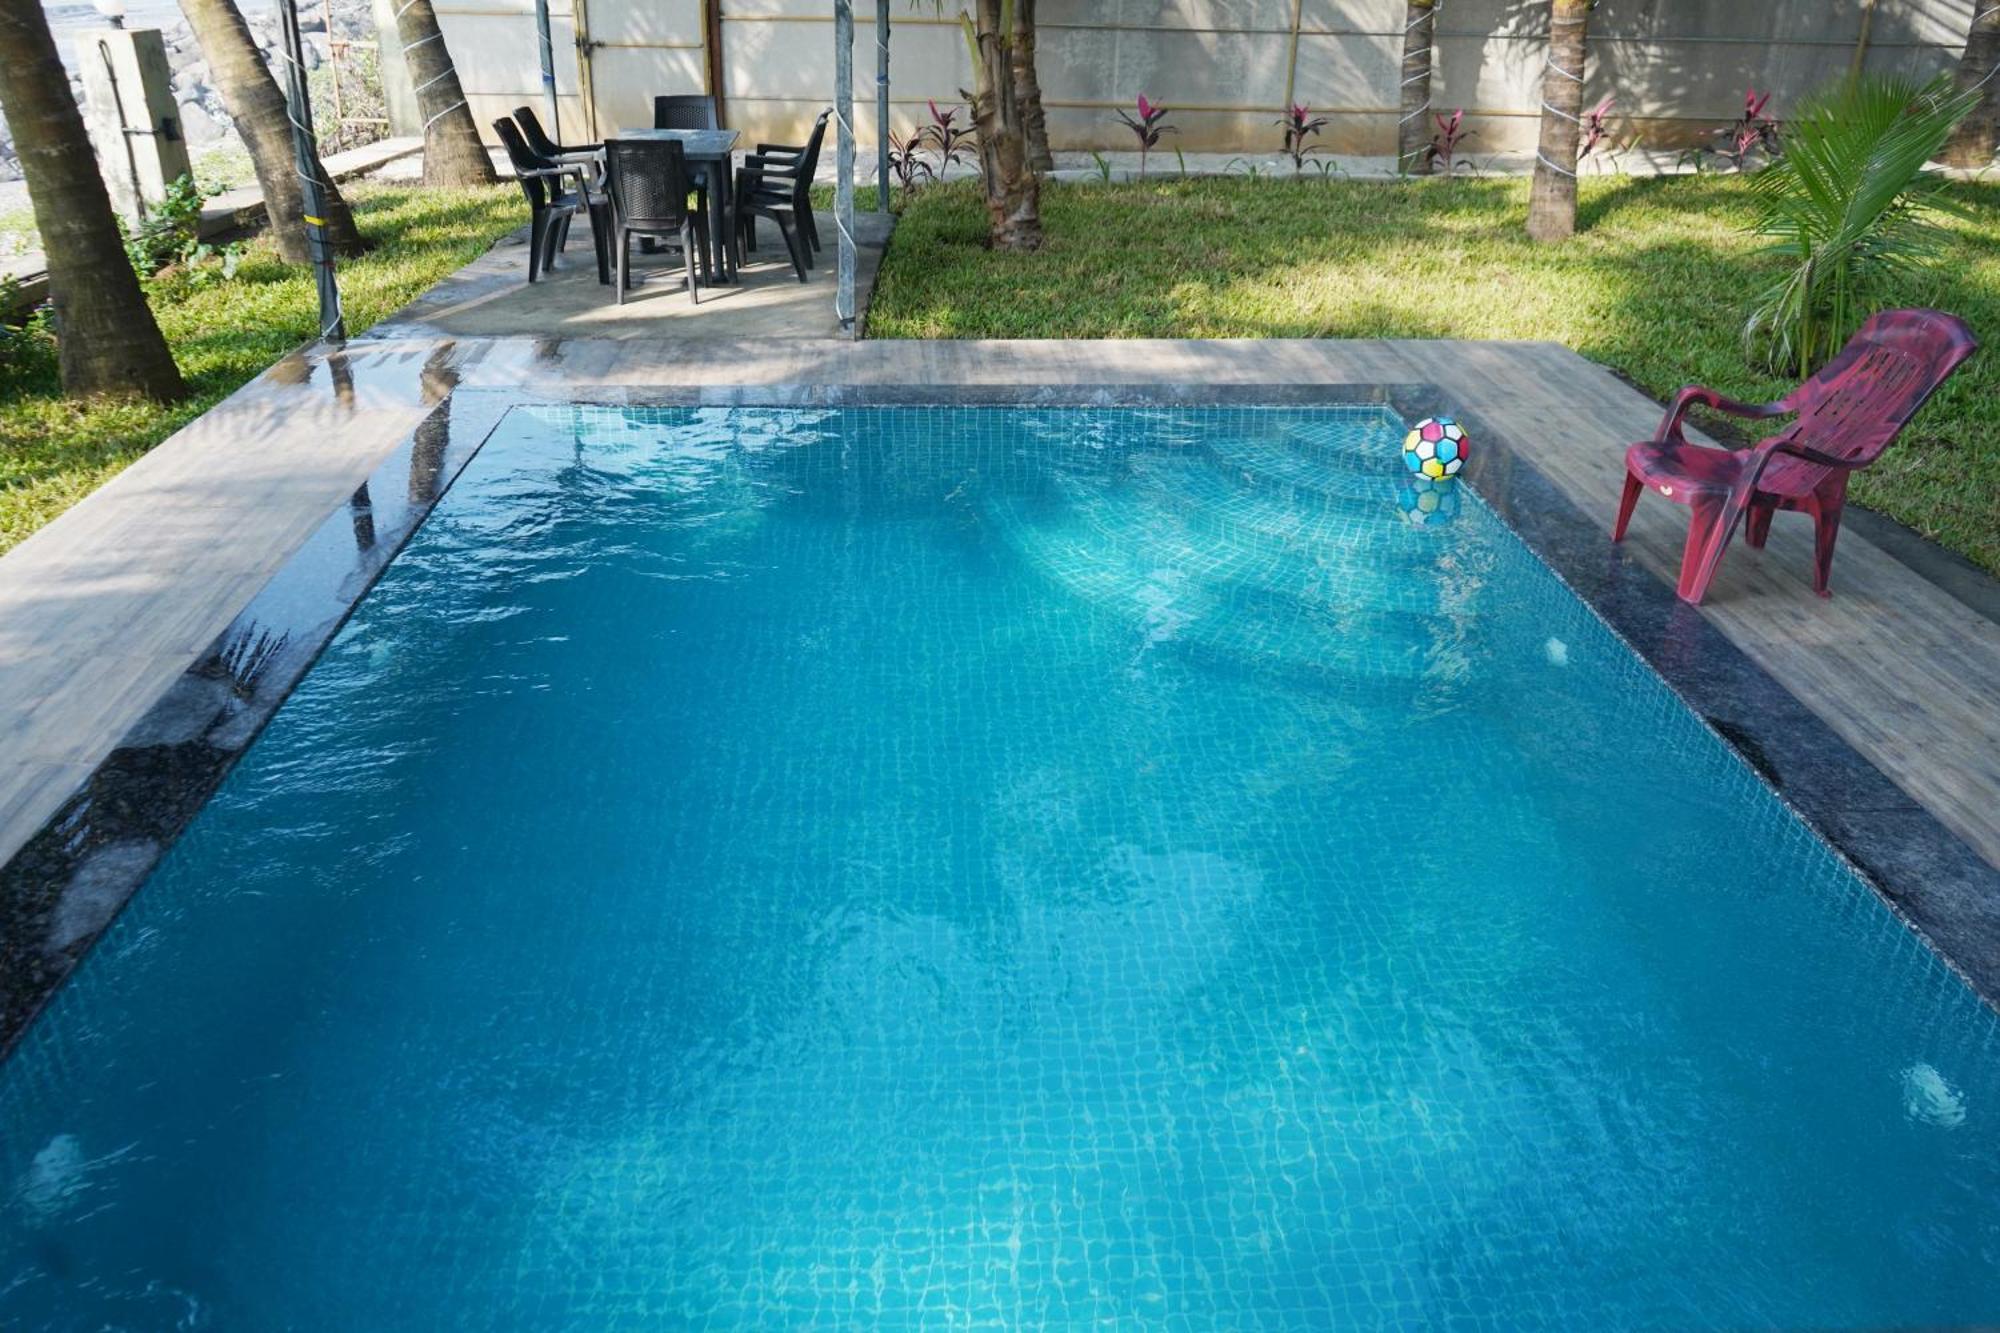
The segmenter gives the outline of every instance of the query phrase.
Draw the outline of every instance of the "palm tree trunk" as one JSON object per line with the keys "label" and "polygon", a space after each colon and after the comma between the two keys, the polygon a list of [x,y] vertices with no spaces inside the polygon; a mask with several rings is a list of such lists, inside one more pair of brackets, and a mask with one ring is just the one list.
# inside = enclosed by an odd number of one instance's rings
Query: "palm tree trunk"
{"label": "palm tree trunk", "polygon": [[1551,0],[1551,30],[1542,82],[1543,98],[1537,159],[1531,189],[1526,232],[1534,240],[1544,242],[1566,239],[1575,232],[1577,187],[1576,176],[1585,69],[1587,25],[1592,0]]}
{"label": "palm tree trunk", "polygon": [[64,391],[71,396],[100,393],[141,394],[166,401],[185,395],[185,386],[146,301],[123,244],[86,131],[39,0],[0,0],[0,100],[25,176],[47,264],[57,332],[59,370]]}
{"label": "palm tree trunk", "polygon": [[415,429],[406,495],[413,504],[423,504],[436,500],[441,495],[444,459],[450,440],[450,410],[452,397],[460,377],[455,365],[456,352],[451,342],[438,344],[426,360],[419,378],[422,401],[437,406]]}
{"label": "palm tree trunk", "polygon": [[1037,35],[1034,0],[1015,0],[1012,63],[1016,94],[1026,141],[1029,165],[1037,172],[1053,171],[1054,163],[1048,142],[1045,117],[1036,64]]}
{"label": "palm tree trunk", "polygon": [[424,184],[442,187],[462,187],[497,183],[498,176],[479,136],[430,0],[398,0],[397,27],[425,123]]}
{"label": "palm tree trunk", "polygon": [[[180,5],[199,44],[230,117],[250,152],[280,257],[291,264],[310,261],[287,102],[260,53],[235,0],[180,0]],[[363,245],[349,208],[314,152],[311,164],[320,179],[325,203],[328,241],[338,256],[361,254]]]}
{"label": "palm tree trunk", "polygon": [[2000,0],[1977,0],[1955,82],[1960,89],[1983,87],[1984,92],[1980,103],[1959,125],[1947,147],[1943,160],[1952,167],[1981,168],[1991,165],[2000,142]]}
{"label": "palm tree trunk", "polygon": [[1433,48],[1436,0],[1407,0],[1401,74],[1400,119],[1398,131],[1398,169],[1418,174],[1428,174],[1432,167],[1430,155],[1425,152],[1430,136],[1430,85],[1434,61]]}
{"label": "palm tree trunk", "polygon": [[972,109],[977,131],[984,197],[989,213],[990,242],[996,251],[1031,251],[1041,247],[1043,235],[1039,211],[1039,179],[1030,165],[1010,53],[1011,41],[1002,24],[1003,0],[978,0],[973,34],[975,86]]}

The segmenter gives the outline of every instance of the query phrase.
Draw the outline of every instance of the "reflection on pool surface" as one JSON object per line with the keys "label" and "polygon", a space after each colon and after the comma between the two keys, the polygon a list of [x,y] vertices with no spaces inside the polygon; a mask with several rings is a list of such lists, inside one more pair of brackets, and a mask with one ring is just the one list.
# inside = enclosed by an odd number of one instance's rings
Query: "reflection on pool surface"
{"label": "reflection on pool surface", "polygon": [[1944,1323],[2000,1318],[1994,1018],[1471,496],[1408,522],[1395,419],[1383,410],[756,410],[517,408],[0,1075],[0,1322],[19,1328],[610,1329],[721,1325],[1266,1327]]}

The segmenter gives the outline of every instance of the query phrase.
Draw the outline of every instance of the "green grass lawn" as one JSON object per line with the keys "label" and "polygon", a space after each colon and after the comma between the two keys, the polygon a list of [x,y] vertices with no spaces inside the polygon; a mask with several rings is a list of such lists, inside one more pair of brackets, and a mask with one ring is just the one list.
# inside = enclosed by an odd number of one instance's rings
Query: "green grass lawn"
{"label": "green grass lawn", "polygon": [[[1001,255],[984,250],[985,215],[971,186],[954,183],[921,191],[907,202],[882,269],[868,319],[873,338],[1315,337],[1518,338],[1555,340],[1622,372],[1657,397],[1696,380],[1743,398],[1773,398],[1789,386],[1746,365],[1738,335],[1748,298],[1773,272],[1743,229],[1752,208],[1742,179],[1716,176],[1585,181],[1576,240],[1540,248],[1523,237],[1526,181],[1469,179],[1399,183],[1237,178],[1177,179],[1130,185],[1049,184],[1042,193],[1048,245],[1039,255]],[[2000,353],[1989,349],[1963,368],[1880,464],[1856,477],[1854,497],[2000,572]],[[1938,270],[1884,296],[1889,303],[1935,305],[1961,314],[1987,340],[2000,339],[2000,186],[1959,187],[1974,216],[1951,224],[1952,240]]]}
{"label": "green grass lawn", "polygon": [[[190,398],[170,406],[139,402],[70,402],[59,393],[52,345],[35,340],[0,361],[0,551],[6,550],[180,427],[314,335],[318,315],[310,270],[279,263],[267,240],[251,241],[233,277],[225,280],[214,270],[164,274],[149,283],[149,301],[192,391]],[[349,334],[359,334],[489,248],[495,239],[520,224],[525,215],[514,186],[457,192],[356,184],[345,190],[373,250],[339,270]]]}

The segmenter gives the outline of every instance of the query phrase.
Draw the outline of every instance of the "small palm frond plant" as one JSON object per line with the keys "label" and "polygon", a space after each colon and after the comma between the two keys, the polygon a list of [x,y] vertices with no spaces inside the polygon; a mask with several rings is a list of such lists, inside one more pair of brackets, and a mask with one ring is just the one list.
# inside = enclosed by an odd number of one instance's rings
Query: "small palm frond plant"
{"label": "small palm frond plant", "polygon": [[1745,350],[1779,374],[1806,375],[1830,359],[1892,282],[1935,258],[1942,233],[1934,217],[1940,211],[1962,211],[1945,193],[1945,180],[1923,170],[1941,151],[1954,126],[1977,104],[1978,91],[1958,92],[1948,76],[1928,82],[1875,74],[1844,80],[1810,99],[1790,125],[1784,154],[1751,179],[1759,211],[1752,229],[1770,242],[1762,252],[1786,260],[1789,271],[1757,298],[1744,329]]}

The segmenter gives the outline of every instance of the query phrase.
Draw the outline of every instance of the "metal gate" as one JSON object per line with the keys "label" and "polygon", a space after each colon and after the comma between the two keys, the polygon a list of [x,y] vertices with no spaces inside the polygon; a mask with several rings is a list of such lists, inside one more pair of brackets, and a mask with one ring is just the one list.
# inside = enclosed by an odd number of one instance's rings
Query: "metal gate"
{"label": "metal gate", "polygon": [[657,0],[643,5],[626,0],[573,0],[580,89],[586,111],[588,136],[593,140],[652,123],[652,99],[656,94],[704,92],[719,96],[718,47],[713,35],[718,22],[715,0]]}

